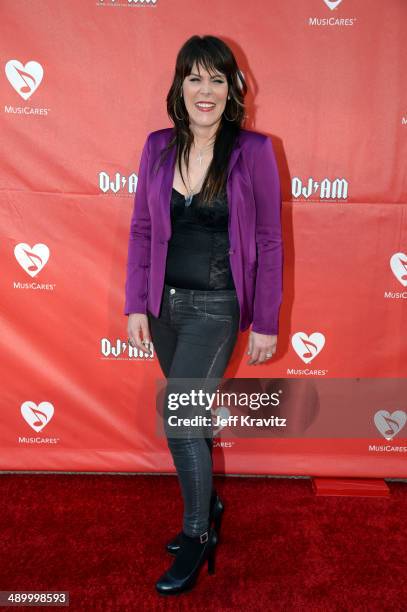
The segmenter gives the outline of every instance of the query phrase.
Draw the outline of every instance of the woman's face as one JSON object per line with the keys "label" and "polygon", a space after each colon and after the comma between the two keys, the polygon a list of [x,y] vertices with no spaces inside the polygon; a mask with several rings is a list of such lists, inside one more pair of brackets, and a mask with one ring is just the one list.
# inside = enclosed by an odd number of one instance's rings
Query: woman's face
{"label": "woman's face", "polygon": [[190,120],[190,125],[202,127],[208,127],[213,126],[220,121],[223,112],[227,103],[228,89],[227,79],[223,73],[209,74],[203,66],[197,67],[195,62],[191,72],[184,80],[182,89],[185,104]]}

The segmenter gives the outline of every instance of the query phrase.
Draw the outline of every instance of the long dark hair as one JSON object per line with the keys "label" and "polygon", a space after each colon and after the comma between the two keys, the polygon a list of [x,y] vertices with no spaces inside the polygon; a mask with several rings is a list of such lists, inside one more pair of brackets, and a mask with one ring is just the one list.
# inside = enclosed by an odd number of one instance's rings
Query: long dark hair
{"label": "long dark hair", "polygon": [[194,35],[186,41],[179,51],[176,60],[175,72],[172,84],[167,95],[167,112],[174,125],[174,134],[167,146],[161,152],[158,167],[163,163],[165,157],[174,145],[177,149],[177,162],[182,180],[185,184],[180,162],[183,156],[186,167],[188,167],[190,149],[194,139],[193,134],[189,127],[189,116],[181,93],[183,81],[191,72],[194,64],[203,66],[209,73],[220,72],[224,74],[228,83],[228,99],[215,136],[213,156],[200,192],[199,201],[210,203],[225,192],[228,163],[234,144],[246,117],[244,99],[247,92],[247,86],[243,74],[239,69],[233,53],[226,43],[216,37],[208,35],[202,36]]}

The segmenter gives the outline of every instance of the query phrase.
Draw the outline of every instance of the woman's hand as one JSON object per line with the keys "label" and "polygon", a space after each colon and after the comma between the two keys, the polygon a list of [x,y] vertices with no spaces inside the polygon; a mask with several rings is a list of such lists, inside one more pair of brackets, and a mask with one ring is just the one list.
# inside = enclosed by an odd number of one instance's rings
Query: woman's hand
{"label": "woman's hand", "polygon": [[128,317],[128,337],[130,345],[137,348],[143,352],[149,352],[150,335],[147,315],[142,313],[130,313]]}
{"label": "woman's hand", "polygon": [[251,365],[256,365],[262,363],[271,357],[276,352],[277,340],[277,335],[270,335],[262,334],[252,331],[250,333],[248,347],[248,353],[251,357],[246,364]]}

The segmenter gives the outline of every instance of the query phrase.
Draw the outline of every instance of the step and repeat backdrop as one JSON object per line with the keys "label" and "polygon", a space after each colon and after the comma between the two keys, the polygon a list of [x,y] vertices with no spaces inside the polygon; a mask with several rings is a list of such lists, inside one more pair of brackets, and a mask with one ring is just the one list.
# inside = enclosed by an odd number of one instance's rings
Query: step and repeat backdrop
{"label": "step and repeat backdrop", "polygon": [[[277,354],[263,365],[249,366],[246,352],[250,330],[240,334],[226,374],[225,388],[242,379],[252,398],[271,391],[285,401],[273,410],[274,424],[269,423],[270,409],[252,405],[248,411],[258,421],[251,435],[236,436],[220,423],[215,432],[214,472],[232,473],[407,477],[407,143],[407,98],[405,70],[407,57],[407,2],[403,0],[309,0],[300,2],[281,0],[96,0],[2,0],[0,10],[2,28],[0,222],[1,275],[0,343],[1,351],[0,470],[175,472],[165,439],[157,433],[157,417],[164,379],[155,352],[141,354],[127,344],[127,318],[123,313],[128,234],[135,197],[141,151],[148,132],[172,126],[166,113],[166,96],[172,80],[176,53],[192,34],[219,36],[231,46],[248,83],[246,128],[266,133],[272,140],[281,177],[284,250],[284,291]],[[218,401],[211,414],[228,417],[228,410]]]}

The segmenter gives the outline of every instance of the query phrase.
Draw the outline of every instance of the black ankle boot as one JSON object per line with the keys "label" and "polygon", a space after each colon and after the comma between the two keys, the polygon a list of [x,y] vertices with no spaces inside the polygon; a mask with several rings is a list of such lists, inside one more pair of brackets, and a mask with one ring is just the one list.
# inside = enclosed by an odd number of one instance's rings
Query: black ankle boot
{"label": "black ankle boot", "polygon": [[[212,492],[210,505],[210,509],[209,520],[211,525],[213,521],[215,530],[219,539],[219,536],[224,509],[224,505],[221,499],[217,494],[215,488]],[[179,532],[171,541],[167,543],[166,548],[169,553],[175,555],[177,554],[180,548],[182,539],[182,532]]]}
{"label": "black ankle boot", "polygon": [[156,589],[161,594],[176,594],[192,588],[195,584],[201,568],[203,564],[207,561],[209,574],[214,574],[215,568],[215,551],[218,540],[216,532],[212,527],[204,533],[196,537],[187,536],[184,532],[181,532],[181,547],[171,566],[159,579],[156,583]]}

